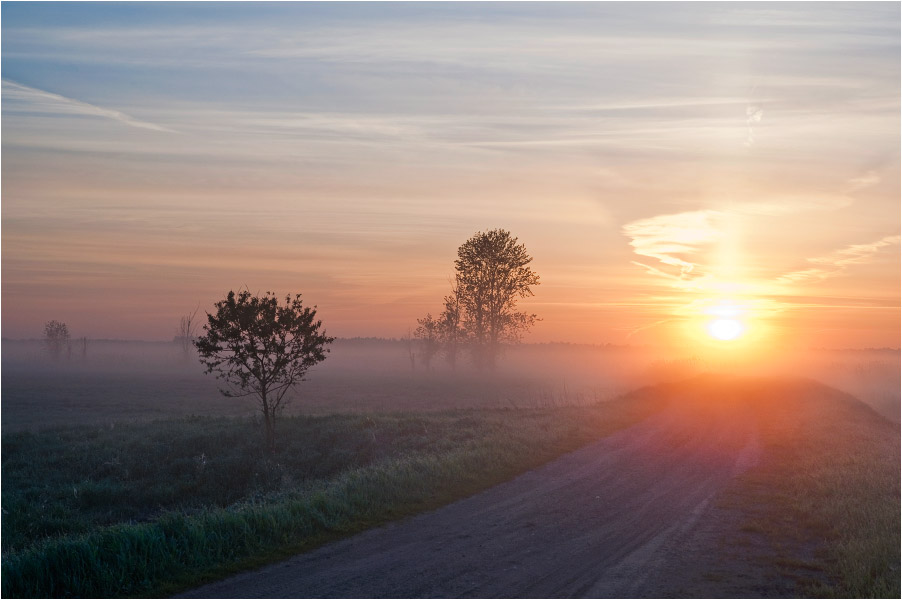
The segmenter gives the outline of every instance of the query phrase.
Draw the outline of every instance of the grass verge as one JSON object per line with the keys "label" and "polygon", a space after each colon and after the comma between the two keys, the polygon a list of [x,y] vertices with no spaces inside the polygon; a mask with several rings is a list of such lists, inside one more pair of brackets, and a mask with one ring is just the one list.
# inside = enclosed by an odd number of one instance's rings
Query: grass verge
{"label": "grass verge", "polygon": [[3,533],[2,596],[7,597],[104,597],[166,594],[313,547],[325,541],[453,501],[507,479],[645,417],[661,405],[655,398],[619,400],[592,407],[546,409],[458,411],[440,414],[286,418],[280,422],[281,449],[275,460],[265,459],[257,444],[260,435],[252,422],[220,419],[192,419],[96,429],[79,428],[3,436]]}
{"label": "grass verge", "polygon": [[763,535],[774,550],[773,566],[796,576],[799,593],[815,597],[891,598],[900,596],[900,428],[849,395],[811,381],[763,381],[746,385],[741,392],[754,406],[762,450],[761,463],[738,479],[725,498],[726,505],[740,508],[747,517],[742,529]]}

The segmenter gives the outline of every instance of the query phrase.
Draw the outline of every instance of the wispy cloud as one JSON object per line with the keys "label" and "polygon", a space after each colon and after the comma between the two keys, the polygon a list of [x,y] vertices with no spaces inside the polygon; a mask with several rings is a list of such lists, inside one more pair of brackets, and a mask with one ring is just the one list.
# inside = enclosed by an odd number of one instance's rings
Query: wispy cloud
{"label": "wispy cloud", "polygon": [[[700,275],[696,270],[698,263],[688,260],[690,256],[696,254],[705,247],[721,239],[724,235],[721,223],[725,213],[713,210],[701,210],[668,215],[661,215],[632,222],[623,226],[623,234],[631,238],[630,244],[637,254],[657,259],[665,265],[679,268],[679,279],[690,279]],[[648,269],[647,265],[640,265]]]}
{"label": "wispy cloud", "polygon": [[854,244],[825,256],[810,258],[807,261],[819,266],[787,273],[777,278],[777,282],[787,284],[818,281],[838,275],[851,265],[867,263],[883,248],[900,244],[900,235],[894,235],[885,237],[873,242],[864,244]]}
{"label": "wispy cloud", "polygon": [[9,102],[21,103],[21,108],[14,106],[12,110],[21,110],[26,112],[46,114],[59,114],[89,116],[111,119],[132,127],[162,132],[177,133],[171,129],[152,123],[137,119],[123,112],[98,106],[21,84],[7,79],[2,79],[2,94],[6,110],[10,109]]}
{"label": "wispy cloud", "polygon": [[647,275],[648,274],[675,280],[681,280],[680,276],[670,274],[649,265],[636,261],[631,261],[631,264],[641,267],[646,270]]}
{"label": "wispy cloud", "polygon": [[851,205],[854,201],[849,196],[829,193],[789,194],[782,194],[778,192],[769,194],[767,200],[746,201],[730,204],[728,211],[742,215],[769,217],[777,217],[815,211],[834,211]]}
{"label": "wispy cloud", "polygon": [[889,246],[900,244],[900,235],[894,235],[892,236],[887,236],[877,241],[866,244],[855,244],[838,251],[832,256],[810,259],[813,263],[833,265],[840,267],[868,262],[871,256],[878,252],[881,248]]}
{"label": "wispy cloud", "polygon": [[851,178],[848,182],[851,187],[852,191],[858,190],[875,185],[881,182],[882,179],[880,175],[877,171],[872,169],[858,176]]}
{"label": "wispy cloud", "polygon": [[760,105],[749,104],[746,109],[747,121],[747,137],[745,145],[749,147],[753,145],[755,140],[754,135],[754,126],[762,121],[764,113],[763,109]]}

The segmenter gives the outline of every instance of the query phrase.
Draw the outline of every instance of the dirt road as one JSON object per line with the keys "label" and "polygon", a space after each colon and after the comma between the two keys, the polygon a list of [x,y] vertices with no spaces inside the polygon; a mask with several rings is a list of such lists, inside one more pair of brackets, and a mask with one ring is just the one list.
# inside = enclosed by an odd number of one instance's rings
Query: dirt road
{"label": "dirt road", "polygon": [[[677,569],[686,552],[716,552],[716,548],[698,548],[698,542],[685,544],[708,514],[712,497],[734,476],[757,462],[758,446],[751,419],[711,404],[672,407],[652,418],[494,488],[429,513],[366,532],[276,564],[193,590],[184,597],[630,597],[668,593],[656,576]],[[692,563],[704,562],[710,557],[694,556]]]}

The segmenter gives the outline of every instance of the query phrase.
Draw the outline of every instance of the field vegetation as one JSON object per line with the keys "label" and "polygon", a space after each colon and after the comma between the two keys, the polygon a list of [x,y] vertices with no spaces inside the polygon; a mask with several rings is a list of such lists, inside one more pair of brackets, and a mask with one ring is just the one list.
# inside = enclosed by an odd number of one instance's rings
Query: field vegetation
{"label": "field vegetation", "polygon": [[289,417],[280,421],[278,454],[268,459],[254,419],[195,418],[97,427],[73,427],[3,435],[3,596],[91,596],[158,595],[309,548],[324,541],[452,501],[502,481],[608,433],[635,423],[658,408],[654,400],[622,400],[594,406],[550,409],[491,409],[420,414]]}
{"label": "field vegetation", "polygon": [[[795,403],[801,413],[794,419],[781,417],[777,402],[765,413],[760,426],[767,454],[766,467],[753,473],[747,483],[750,499],[755,497],[751,490],[768,491],[772,500],[765,503],[771,525],[793,523],[797,539],[824,540],[816,554],[816,562],[828,576],[827,582],[816,582],[807,589],[812,595],[836,597],[900,597],[900,452],[898,424],[890,423],[850,397],[822,387],[815,393],[800,391]],[[779,533],[770,529],[771,538],[777,538]]]}
{"label": "field vegetation", "polygon": [[762,453],[760,464],[736,480],[723,499],[724,504],[739,508],[745,515],[743,530],[761,534],[773,549],[772,558],[776,567],[795,574],[801,594],[816,597],[892,598],[900,596],[900,427],[849,395],[809,380],[771,382],[762,380],[737,389],[739,402],[754,396],[757,400],[750,414],[757,421]]}

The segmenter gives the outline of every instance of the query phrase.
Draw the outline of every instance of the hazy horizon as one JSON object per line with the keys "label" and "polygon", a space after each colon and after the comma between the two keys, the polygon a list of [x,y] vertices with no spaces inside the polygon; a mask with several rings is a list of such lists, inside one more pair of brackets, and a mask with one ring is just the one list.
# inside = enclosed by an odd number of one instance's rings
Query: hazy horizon
{"label": "hazy horizon", "polygon": [[867,2],[783,4],[708,3],[298,4],[111,4],[3,3],[2,330],[4,338],[38,338],[49,319],[66,322],[73,337],[171,340],[182,314],[208,310],[231,289],[299,294],[317,309],[329,335],[402,338],[426,312],[439,313],[458,247],[476,232],[503,227],[525,244],[542,284],[520,306],[542,318],[525,340],[720,350],[723,344],[704,336],[702,322],[724,306],[742,315],[749,348],[898,348],[900,332],[900,5]]}
{"label": "hazy horizon", "polygon": [[[515,348],[521,346],[583,346],[601,349],[637,349],[650,348],[658,350],[672,350],[668,345],[657,346],[653,344],[618,344],[607,342],[574,342],[563,340],[550,340],[548,341],[526,341],[501,344],[502,348]],[[84,338],[89,342],[110,343],[169,344],[180,342],[176,334],[175,335],[169,339],[115,338],[93,338],[89,336],[70,337],[69,343],[74,346]],[[411,335],[398,337],[364,336],[335,336],[335,342],[342,342],[379,343],[383,342],[400,344],[409,342],[417,345],[421,342]],[[831,352],[902,352],[902,346],[891,346],[836,347],[818,346],[812,346],[806,349]],[[9,342],[46,344],[46,339],[42,336],[38,336],[15,338],[3,335],[1,339]],[[442,362],[440,357],[437,361]]]}

